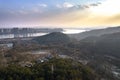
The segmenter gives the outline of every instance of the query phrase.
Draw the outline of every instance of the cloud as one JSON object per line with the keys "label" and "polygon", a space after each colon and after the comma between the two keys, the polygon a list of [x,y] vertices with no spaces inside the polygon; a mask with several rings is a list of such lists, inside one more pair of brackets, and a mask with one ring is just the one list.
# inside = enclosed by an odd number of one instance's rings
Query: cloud
{"label": "cloud", "polygon": [[64,2],[63,4],[57,4],[56,7],[59,8],[70,8],[74,7],[74,5],[68,2]]}
{"label": "cloud", "polygon": [[39,13],[43,13],[43,10],[38,7],[35,7],[33,8],[28,12],[33,14],[34,12],[34,14]]}
{"label": "cloud", "polygon": [[69,9],[73,10],[71,9],[76,10],[74,9],[78,10],[82,10],[87,9],[93,7],[99,6],[101,3],[96,3],[84,4],[77,4],[79,5],[68,3],[70,2],[65,2],[62,4],[57,4],[56,7],[62,9],[60,8],[65,9]]}
{"label": "cloud", "polygon": [[44,7],[45,8],[49,6],[46,4],[38,4],[39,7]]}
{"label": "cloud", "polygon": [[88,5],[90,6],[98,6],[102,3],[98,2],[100,3],[94,3]]}
{"label": "cloud", "polygon": [[98,27],[112,26],[116,26],[120,25],[120,14],[110,16],[106,15],[101,15],[93,14],[89,9],[86,9],[82,10],[76,10],[72,12],[68,13],[70,12],[68,12],[61,14],[56,14],[58,15],[53,14],[53,16],[47,16],[47,18],[42,19],[38,20],[42,22],[37,24],[40,24],[50,26],[55,25],[53,26],[57,26],[59,25],[61,27],[65,27],[63,26],[69,27],[73,27],[71,26],[76,27],[96,27],[100,26]]}
{"label": "cloud", "polygon": [[74,5],[68,2],[65,2],[63,5],[64,8],[70,8],[74,6]]}
{"label": "cloud", "polygon": [[109,22],[114,23],[112,22],[116,23],[119,23],[120,21],[120,12],[119,14],[112,16],[108,19],[107,18],[106,22]]}
{"label": "cloud", "polygon": [[119,5],[120,1],[120,0],[105,0],[101,2],[101,5],[94,7],[91,8],[91,10],[94,14],[105,15],[109,15],[107,16],[114,15],[120,13],[120,3]]}
{"label": "cloud", "polygon": [[[28,14],[28,12],[23,10],[19,10],[18,13],[24,15]],[[14,13],[15,13],[15,12],[14,11]]]}
{"label": "cloud", "polygon": [[63,6],[59,4],[57,4],[56,7],[58,8],[62,8]]}
{"label": "cloud", "polygon": [[96,7],[100,5],[102,3],[93,3],[89,4],[85,4],[80,6],[85,9],[86,8]]}
{"label": "cloud", "polygon": [[[56,7],[54,8],[48,8],[48,5],[46,4],[39,4],[33,5],[33,6],[28,8],[24,7],[18,10],[14,11],[15,10],[3,13],[0,13],[1,14],[0,17],[1,17],[0,21],[3,21],[3,18],[6,24],[7,20],[10,24],[13,23],[36,25],[45,26],[51,26],[68,27],[73,27],[71,26],[77,27],[81,27],[86,26],[84,27],[93,26],[93,27],[100,26],[113,26],[120,25],[120,4],[119,6],[120,0],[104,0],[103,2],[99,3],[93,3],[77,5],[67,2],[61,3],[63,4],[56,4]],[[18,15],[13,15],[16,14]],[[3,10],[2,12],[4,12]],[[9,13],[9,17],[8,15]]]}

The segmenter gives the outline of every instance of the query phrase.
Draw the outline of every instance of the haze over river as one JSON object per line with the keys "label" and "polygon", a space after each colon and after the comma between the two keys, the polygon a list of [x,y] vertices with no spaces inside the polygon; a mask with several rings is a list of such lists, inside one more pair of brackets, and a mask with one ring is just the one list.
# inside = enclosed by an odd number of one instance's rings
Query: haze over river
{"label": "haze over river", "polygon": [[[26,34],[4,34],[0,35],[0,39],[12,38],[19,37],[35,37],[45,35],[49,33],[28,33]],[[81,29],[62,29],[64,30],[63,33],[68,34],[73,34],[80,33],[85,31],[87,30]]]}

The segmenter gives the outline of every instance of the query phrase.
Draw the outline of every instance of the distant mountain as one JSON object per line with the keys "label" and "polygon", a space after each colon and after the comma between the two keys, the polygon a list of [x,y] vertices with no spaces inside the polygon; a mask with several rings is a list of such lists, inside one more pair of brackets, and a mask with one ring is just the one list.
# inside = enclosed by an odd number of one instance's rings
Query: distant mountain
{"label": "distant mountain", "polygon": [[91,47],[89,49],[93,50],[92,51],[92,52],[103,55],[108,55],[120,58],[120,32],[116,32],[118,33],[107,34],[97,37],[88,37],[84,39],[80,40],[81,45],[82,44],[85,44],[87,46],[88,45]]}
{"label": "distant mountain", "polygon": [[[106,79],[104,80],[120,80],[120,77],[115,75],[114,71],[115,72],[118,74],[120,74],[120,72],[116,70],[119,69],[120,69],[120,32],[115,32],[117,33],[105,34],[100,36],[88,37],[81,40],[79,42],[77,45],[73,45],[76,47],[75,54],[71,56],[74,56],[79,59],[81,59],[85,61],[88,61],[87,65],[91,67],[99,74],[103,77]],[[116,67],[116,69],[113,68]]]}
{"label": "distant mountain", "polygon": [[60,32],[55,32],[42,36],[34,38],[33,40],[37,41],[39,44],[60,44],[63,43],[61,44],[68,43],[71,41],[69,37],[67,35]]}
{"label": "distant mountain", "polygon": [[79,40],[89,37],[101,36],[101,35],[114,33],[119,32],[120,32],[120,26],[116,27],[112,27],[103,29],[99,29],[88,31],[81,33],[77,34],[73,34],[69,35],[69,36],[78,40]]}

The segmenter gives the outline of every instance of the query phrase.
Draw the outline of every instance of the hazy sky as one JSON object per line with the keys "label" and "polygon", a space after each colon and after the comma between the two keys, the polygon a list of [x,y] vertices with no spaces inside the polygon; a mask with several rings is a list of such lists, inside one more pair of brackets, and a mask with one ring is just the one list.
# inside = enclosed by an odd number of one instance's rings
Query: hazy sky
{"label": "hazy sky", "polygon": [[120,25],[120,0],[0,0],[0,26],[3,27],[7,27],[5,26],[12,27],[19,26],[23,26],[27,27],[28,26],[32,26],[55,27],[63,27],[68,28],[66,27],[80,28],[84,28],[89,27],[87,28],[96,27],[112,26],[116,26]]}

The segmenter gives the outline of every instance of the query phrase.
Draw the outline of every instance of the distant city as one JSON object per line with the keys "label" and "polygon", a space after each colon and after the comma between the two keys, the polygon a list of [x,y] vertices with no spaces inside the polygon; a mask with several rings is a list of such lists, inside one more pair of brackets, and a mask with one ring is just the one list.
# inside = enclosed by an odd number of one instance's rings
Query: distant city
{"label": "distant city", "polygon": [[13,38],[27,37],[32,37],[46,35],[44,34],[55,32],[61,32],[64,30],[61,28],[1,28],[0,31],[0,39]]}
{"label": "distant city", "polygon": [[1,28],[0,30],[0,34],[20,34],[33,33],[45,33],[56,32],[60,32],[64,30],[61,28]]}

